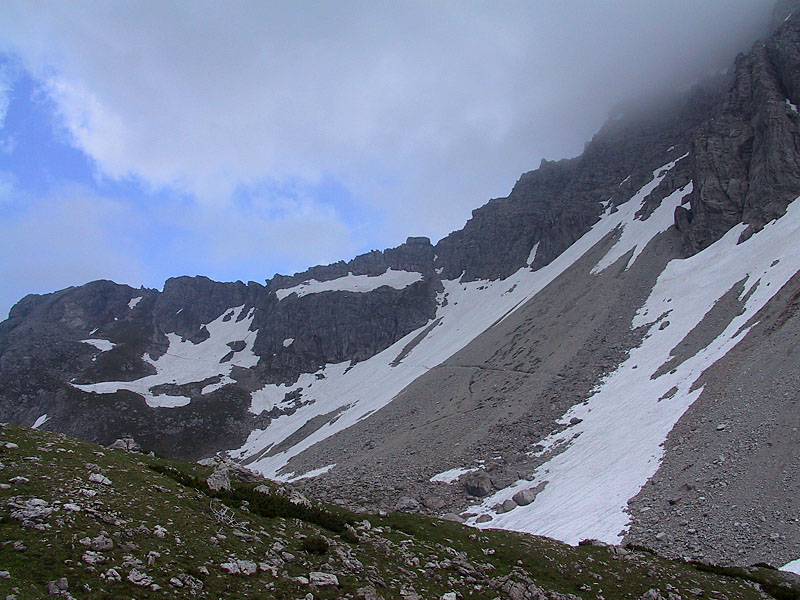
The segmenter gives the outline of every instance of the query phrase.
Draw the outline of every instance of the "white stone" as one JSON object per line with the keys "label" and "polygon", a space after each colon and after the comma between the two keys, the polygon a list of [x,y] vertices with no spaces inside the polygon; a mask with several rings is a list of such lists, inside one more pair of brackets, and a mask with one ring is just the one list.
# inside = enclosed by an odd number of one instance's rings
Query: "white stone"
{"label": "white stone", "polygon": [[153,578],[141,572],[136,569],[132,569],[126,579],[135,585],[142,587],[149,586],[153,583]]}
{"label": "white stone", "polygon": [[111,485],[111,481],[106,477],[99,473],[92,473],[88,479],[91,482],[98,483],[104,485]]}
{"label": "white stone", "polygon": [[324,587],[339,586],[339,582],[337,576],[333,574],[322,572],[309,572],[309,580],[310,584],[319,587]]}

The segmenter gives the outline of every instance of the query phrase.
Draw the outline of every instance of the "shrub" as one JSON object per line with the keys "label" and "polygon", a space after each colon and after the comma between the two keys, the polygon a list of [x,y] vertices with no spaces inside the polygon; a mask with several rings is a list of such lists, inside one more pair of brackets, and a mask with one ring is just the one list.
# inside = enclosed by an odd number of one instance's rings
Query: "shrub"
{"label": "shrub", "polygon": [[311,536],[303,539],[300,548],[307,553],[321,555],[326,553],[329,548],[329,543],[323,536]]}

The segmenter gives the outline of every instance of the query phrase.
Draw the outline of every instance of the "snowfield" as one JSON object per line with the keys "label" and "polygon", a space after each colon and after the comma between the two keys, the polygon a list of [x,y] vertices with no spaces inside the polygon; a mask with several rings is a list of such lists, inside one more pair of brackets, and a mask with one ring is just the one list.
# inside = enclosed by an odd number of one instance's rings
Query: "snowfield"
{"label": "snowfield", "polygon": [[[201,393],[206,394],[234,381],[228,376],[235,365],[246,368],[256,366],[259,358],[251,351],[257,332],[249,330],[253,319],[253,308],[244,316],[244,305],[224,311],[216,320],[205,325],[210,335],[208,339],[195,344],[173,333],[167,334],[169,345],[167,352],[155,361],[147,354],[143,358],[155,367],[157,374],[127,382],[113,381],[74,386],[87,392],[112,393],[122,390],[129,390],[143,396],[148,406],[172,408],[188,404],[192,400],[185,396],[152,393],[151,387],[164,384],[183,384],[202,381],[214,377],[220,377],[219,381],[205,386]],[[228,343],[243,340],[246,348],[236,353],[230,361],[221,364],[219,360],[231,351]],[[83,340],[88,344],[99,340]]]}
{"label": "snowfield", "polygon": [[794,573],[800,575],[800,559],[791,562],[781,567],[781,570]]}
{"label": "snowfield", "polygon": [[[472,509],[495,516],[482,526],[516,530],[554,537],[573,544],[587,537],[618,544],[628,525],[627,503],[657,470],[663,455],[662,444],[672,427],[703,391],[692,387],[704,371],[734,347],[746,334],[746,324],[800,268],[800,202],[791,203],[785,216],[767,226],[744,243],[736,244],[746,225],[736,226],[714,245],[687,259],[670,261],[645,304],[638,311],[631,327],[648,326],[649,330],[641,346],[632,350],[627,360],[598,386],[588,401],[571,409],[561,418],[564,425],[575,417],[583,421],[545,440],[543,452],[563,443],[568,448],[537,469],[534,481],[522,481],[496,493]],[[744,309],[714,341],[669,372],[651,380],[651,376],[671,358],[671,350],[677,346],[726,292],[745,279]],[[533,503],[497,516],[491,507],[544,480],[549,482]]]}
{"label": "snowfield", "polygon": [[402,289],[424,278],[421,273],[388,269],[382,274],[377,276],[357,275],[350,273],[346,276],[322,282],[312,279],[293,287],[278,290],[275,292],[278,299],[282,300],[290,295],[295,294],[300,297],[310,294],[332,291],[343,292],[341,291],[364,293],[386,286],[396,289]]}

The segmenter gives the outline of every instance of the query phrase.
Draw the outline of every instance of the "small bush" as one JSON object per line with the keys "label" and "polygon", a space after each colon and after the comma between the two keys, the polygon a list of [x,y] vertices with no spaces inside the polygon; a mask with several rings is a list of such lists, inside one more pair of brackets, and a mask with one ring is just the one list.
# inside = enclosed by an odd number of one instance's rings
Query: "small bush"
{"label": "small bush", "polygon": [[311,554],[322,555],[328,551],[329,547],[328,541],[323,536],[310,536],[303,539],[300,546],[301,550]]}

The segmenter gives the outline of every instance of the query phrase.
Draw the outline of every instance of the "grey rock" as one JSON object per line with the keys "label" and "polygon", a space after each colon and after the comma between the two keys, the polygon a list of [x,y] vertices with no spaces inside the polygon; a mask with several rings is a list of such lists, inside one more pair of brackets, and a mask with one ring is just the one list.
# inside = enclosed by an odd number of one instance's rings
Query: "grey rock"
{"label": "grey rock", "polygon": [[37,498],[31,498],[22,502],[9,501],[8,505],[12,508],[11,514],[12,518],[25,522],[30,521],[40,522],[45,520],[53,513],[54,509],[45,500]]}
{"label": "grey rock", "polygon": [[443,514],[441,518],[444,520],[447,520],[459,523],[464,523],[466,520],[457,514],[450,512]]}
{"label": "grey rock", "polygon": [[419,502],[415,499],[408,496],[401,496],[395,505],[395,510],[407,512],[416,512],[420,510],[421,506]]}
{"label": "grey rock", "polygon": [[445,507],[448,503],[443,498],[429,494],[422,497],[421,502],[425,507],[433,511],[438,511]]}
{"label": "grey rock", "polygon": [[331,573],[311,571],[308,578],[311,585],[318,587],[339,587],[339,581],[337,576]]}
{"label": "grey rock", "polygon": [[133,584],[140,587],[149,587],[153,582],[153,578],[135,568],[128,573],[127,579],[128,581]]}
{"label": "grey rock", "polygon": [[492,481],[488,474],[481,469],[470,474],[464,478],[464,487],[468,494],[478,497],[484,497],[489,495],[493,489]]}
{"label": "grey rock", "polygon": [[223,463],[219,463],[207,479],[207,484],[211,490],[218,491],[222,490],[231,491],[231,485],[228,466]]}
{"label": "grey rock", "polygon": [[102,534],[91,539],[90,546],[93,551],[104,551],[109,550],[113,548],[114,544],[113,540],[106,535]]}
{"label": "grey rock", "polygon": [[517,507],[517,503],[511,499],[508,499],[495,508],[495,509],[499,514],[509,512]]}
{"label": "grey rock", "polygon": [[47,590],[50,595],[60,595],[68,589],[68,580],[63,577],[53,581],[50,581],[47,585]]}
{"label": "grey rock", "polygon": [[91,482],[96,483],[108,486],[112,485],[111,480],[99,473],[93,473],[87,478]]}
{"label": "grey rock", "polygon": [[116,449],[123,450],[129,452],[141,452],[141,446],[135,441],[133,437],[126,436],[118,439],[108,446],[111,449]]}
{"label": "grey rock", "polygon": [[356,589],[356,600],[383,600],[383,597],[379,596],[375,587],[370,585]]}
{"label": "grey rock", "polygon": [[515,503],[520,506],[525,506],[534,502],[536,497],[544,488],[549,483],[545,481],[540,483],[533,487],[517,492],[512,498]]}
{"label": "grey rock", "polygon": [[82,562],[88,565],[93,566],[106,562],[107,558],[103,555],[97,552],[93,551],[85,551],[81,557]]}

